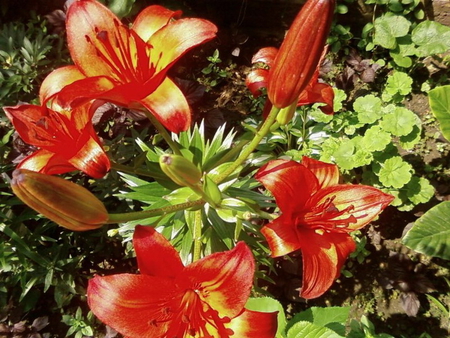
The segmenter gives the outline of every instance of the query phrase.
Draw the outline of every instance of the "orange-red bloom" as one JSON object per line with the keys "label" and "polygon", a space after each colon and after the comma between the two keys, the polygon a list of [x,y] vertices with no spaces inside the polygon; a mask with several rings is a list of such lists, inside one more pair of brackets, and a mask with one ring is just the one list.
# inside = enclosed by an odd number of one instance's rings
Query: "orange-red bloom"
{"label": "orange-red bloom", "polygon": [[298,100],[300,95],[306,88],[310,82],[317,68],[331,26],[335,5],[335,0],[308,0],[304,5],[295,19],[286,36],[276,56],[268,75],[267,90],[269,99],[274,106],[278,108],[283,108],[289,106]]}
{"label": "orange-red bloom", "polygon": [[[325,106],[321,106],[320,109],[327,114],[334,114],[333,108],[334,94],[333,88],[328,84],[319,81],[319,68],[325,56],[327,48],[325,48],[323,52],[317,68],[312,77],[309,83],[306,87],[300,94],[298,98],[297,106],[301,106],[316,103],[325,103]],[[275,47],[266,47],[259,50],[252,58],[252,63],[257,65],[261,63],[265,64],[265,68],[258,67],[251,70],[246,79],[246,85],[254,96],[257,97],[261,94],[261,89],[266,88],[269,74],[269,70],[273,63],[278,51]],[[269,112],[272,105],[268,103],[264,110],[265,115]]]}
{"label": "orange-red bloom", "polygon": [[92,117],[99,103],[92,104],[88,102],[72,110],[56,109],[55,110],[45,107],[27,104],[10,107],[4,107],[6,114],[23,140],[28,144],[36,146],[38,150],[24,159],[17,167],[47,174],[57,174],[69,172],[78,169],[95,178],[102,178],[110,168],[110,162],[102,147],[91,122]]}
{"label": "orange-red bloom", "polygon": [[274,338],[277,330],[277,314],[251,311],[244,308],[252,287],[255,266],[251,251],[243,242],[238,243],[235,248],[230,251],[212,254],[187,266],[183,265],[177,252],[163,236],[150,227],[136,226],[133,242],[141,275],[121,274],[102,277],[98,276],[89,281],[88,292],[88,303],[94,314],[105,323],[129,338],[187,338],[191,337],[230,338]]}
{"label": "orange-red bloom", "polygon": [[190,126],[191,116],[186,99],[180,90],[171,79],[167,77],[167,72],[176,61],[189,50],[198,45],[213,38],[217,30],[216,26],[205,20],[191,18],[179,19],[181,11],[174,12],[157,5],[149,6],[140,13],[131,28],[122,24],[118,18],[106,7],[94,0],[77,0],[69,7],[66,24],[69,49],[75,65],[60,68],[51,73],[44,81],[41,88],[41,97],[48,99],[57,94],[58,102],[64,105],[75,106],[81,102],[99,98],[134,109],[148,109],[165,127],[174,132],[185,130]]}
{"label": "orange-red bloom", "polygon": [[301,250],[303,263],[303,284],[300,296],[308,299],[318,297],[324,293],[339,275],[345,260],[351,252],[355,250],[356,245],[349,233],[365,226],[370,222],[393,200],[393,196],[384,193],[373,187],[361,185],[339,184],[339,174],[337,166],[312,159],[304,156],[301,164],[294,161],[282,160],[271,161],[257,172],[256,178],[273,194],[282,215],[261,229],[269,244],[273,257],[285,255],[297,250]]}

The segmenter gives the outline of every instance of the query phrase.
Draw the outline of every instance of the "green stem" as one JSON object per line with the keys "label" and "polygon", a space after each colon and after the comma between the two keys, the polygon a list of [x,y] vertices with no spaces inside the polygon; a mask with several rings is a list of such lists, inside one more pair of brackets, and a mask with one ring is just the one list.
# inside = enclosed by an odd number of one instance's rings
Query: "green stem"
{"label": "green stem", "polygon": [[160,123],[158,119],[153,116],[150,111],[145,111],[146,115],[157,130],[159,133],[164,139],[172,150],[174,154],[178,155],[182,155],[177,144],[172,139],[169,133],[164,126]]}
{"label": "green stem", "polygon": [[305,140],[307,136],[306,123],[307,125],[308,110],[304,108],[306,107],[301,107],[302,123],[302,139],[301,144],[300,144],[298,149],[301,150],[306,141]]}
{"label": "green stem", "polygon": [[200,259],[201,257],[201,243],[202,221],[202,209],[195,211],[194,220],[193,238],[194,240],[193,261],[194,262]]}
{"label": "green stem", "polygon": [[214,183],[219,184],[223,181],[239,167],[249,156],[256,148],[260,143],[263,138],[269,133],[271,127],[275,121],[278,113],[280,109],[273,106],[269,114],[263,123],[257,131],[252,141],[248,145],[247,147],[243,149],[239,156],[223,173],[215,178]]}
{"label": "green stem", "polygon": [[155,209],[133,212],[125,213],[109,214],[109,218],[107,222],[108,224],[115,223],[124,223],[130,221],[138,220],[156,216],[164,215],[178,211],[184,210],[195,206],[199,206],[205,203],[203,200],[198,200],[177,204]]}

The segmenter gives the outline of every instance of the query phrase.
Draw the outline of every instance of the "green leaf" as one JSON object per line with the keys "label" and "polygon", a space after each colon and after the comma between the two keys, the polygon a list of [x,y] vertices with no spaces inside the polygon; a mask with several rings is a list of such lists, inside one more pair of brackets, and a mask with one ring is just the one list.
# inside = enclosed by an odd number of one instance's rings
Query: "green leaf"
{"label": "green leaf", "polygon": [[371,152],[384,150],[388,144],[392,141],[391,135],[387,132],[383,130],[380,126],[376,125],[366,130],[362,140],[362,147]]}
{"label": "green leaf", "polygon": [[411,181],[406,185],[407,191],[407,196],[410,201],[416,205],[422,203],[426,203],[434,196],[435,190],[434,188],[426,178],[420,177],[412,177]]}
{"label": "green leaf", "polygon": [[390,113],[384,115],[380,125],[384,130],[396,136],[404,136],[410,134],[413,130],[416,123],[416,114],[404,107],[396,106],[394,107],[389,107]]}
{"label": "green leaf", "polygon": [[343,336],[345,336],[345,324],[349,315],[350,307],[312,307],[297,314],[288,322],[287,330],[297,322],[307,321],[312,323],[320,327],[327,327],[330,329]]}
{"label": "green leaf", "polygon": [[392,96],[399,94],[403,96],[407,95],[411,93],[413,80],[409,75],[403,72],[399,72],[397,71],[388,77],[384,91],[388,94]]}
{"label": "green leaf", "polygon": [[373,95],[367,95],[365,96],[359,97],[354,101],[353,107],[356,113],[358,113],[357,117],[359,122],[363,124],[371,124],[378,120],[382,115],[382,111],[381,109],[382,103],[381,99]]}
{"label": "green leaf", "polygon": [[450,85],[435,88],[429,92],[429,101],[431,110],[433,114],[439,122],[442,133],[447,140],[450,140]]}
{"label": "green leaf", "polygon": [[282,332],[283,334],[286,324],[286,318],[285,313],[283,307],[280,302],[272,298],[268,297],[260,297],[258,298],[249,298],[245,306],[246,309],[254,311],[263,312],[273,312],[278,311],[277,319],[278,325],[276,337],[283,337]]}
{"label": "green leaf", "polygon": [[421,57],[425,57],[431,55],[445,52],[450,49],[450,28],[437,22],[427,20],[420,23],[413,29],[412,34],[412,40],[417,46],[417,55]]}
{"label": "green leaf", "polygon": [[390,49],[394,49],[397,45],[396,38],[404,36],[408,33],[411,24],[404,16],[389,16],[385,15],[376,19],[374,23],[375,27],[374,43],[380,45],[385,48]]}
{"label": "green leaf", "polygon": [[402,187],[406,184],[411,180],[411,176],[412,166],[406,162],[399,156],[395,156],[386,160],[385,162],[381,164],[381,167],[378,174],[380,182],[387,187],[393,187],[398,189]]}
{"label": "green leaf", "polygon": [[448,260],[450,259],[450,201],[445,201],[435,206],[429,210],[417,220],[412,228],[407,233],[403,239],[403,243],[410,248],[418,252],[434,257],[442,258]]}
{"label": "green leaf", "polygon": [[293,325],[287,333],[287,338],[337,338],[344,337],[325,327],[321,327],[309,322],[305,321],[301,321]]}
{"label": "green leaf", "polygon": [[135,1],[136,0],[109,0],[108,5],[109,9],[114,13],[120,18],[121,18],[129,14]]}

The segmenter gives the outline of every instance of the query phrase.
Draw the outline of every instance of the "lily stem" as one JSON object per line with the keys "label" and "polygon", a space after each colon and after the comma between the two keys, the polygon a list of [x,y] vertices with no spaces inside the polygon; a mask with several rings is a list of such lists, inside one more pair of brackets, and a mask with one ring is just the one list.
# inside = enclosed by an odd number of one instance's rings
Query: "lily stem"
{"label": "lily stem", "polygon": [[249,156],[256,148],[260,143],[263,138],[269,133],[271,127],[275,121],[278,113],[280,109],[273,106],[269,114],[265,120],[260,126],[251,142],[244,148],[237,159],[223,172],[215,178],[214,183],[219,184],[223,181],[239,167]]}
{"label": "lily stem", "polygon": [[125,213],[109,214],[109,218],[107,223],[124,223],[129,221],[133,221],[147,218],[157,216],[164,215],[178,211],[184,210],[196,206],[204,205],[205,201],[201,200],[192,201],[164,207],[149,210],[145,210],[134,212]]}
{"label": "lily stem", "polygon": [[201,258],[201,243],[202,221],[202,209],[201,209],[194,211],[194,222],[193,237],[194,241],[193,258],[193,263]]}
{"label": "lily stem", "polygon": [[146,110],[145,113],[146,115],[157,130],[159,133],[164,139],[172,150],[174,154],[178,155],[182,155],[177,144],[172,139],[172,138],[166,128],[161,124],[157,118],[153,116],[154,115],[150,112]]}

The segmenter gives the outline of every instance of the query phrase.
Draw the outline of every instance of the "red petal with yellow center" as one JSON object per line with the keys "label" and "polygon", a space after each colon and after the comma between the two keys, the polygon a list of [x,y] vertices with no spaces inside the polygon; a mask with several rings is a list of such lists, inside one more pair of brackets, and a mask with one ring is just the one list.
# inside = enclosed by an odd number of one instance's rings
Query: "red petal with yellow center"
{"label": "red petal with yellow center", "polygon": [[89,306],[94,314],[103,322],[122,334],[131,338],[164,337],[170,325],[175,325],[172,321],[174,314],[173,304],[179,304],[182,296],[177,289],[172,279],[162,278],[144,275],[118,274],[104,277],[96,277],[90,280],[87,292]]}
{"label": "red petal with yellow center", "polygon": [[196,46],[212,39],[216,36],[217,28],[214,24],[206,20],[191,18],[185,18],[172,22],[156,32],[150,37],[149,42],[152,47],[151,54],[151,61],[155,68],[156,73],[167,69],[184,54],[191,49]]}
{"label": "red petal with yellow center", "polygon": [[327,291],[339,274],[344,263],[349,254],[355,250],[355,244],[352,238],[348,234],[342,233],[331,233],[325,232],[321,234],[312,230],[299,228],[299,233],[298,237],[301,244],[301,248],[303,264],[303,270],[302,287],[300,296],[307,299],[316,298],[320,296]]}
{"label": "red petal with yellow center", "polygon": [[178,253],[166,238],[152,227],[136,226],[133,238],[133,243],[135,250],[140,271],[143,274],[160,277],[175,278],[184,268]]}
{"label": "red petal with yellow center", "polygon": [[355,218],[356,222],[350,223],[348,225],[344,230],[348,232],[362,228],[370,222],[376,217],[391,203],[394,198],[392,195],[388,195],[373,187],[362,185],[336,185],[321,190],[311,198],[310,205],[313,206],[323,204],[332,197],[332,202],[335,208],[340,211],[349,208],[349,212],[344,214],[336,219],[336,220],[348,218],[350,214]]}
{"label": "red petal with yellow center", "polygon": [[189,265],[185,269],[176,279],[176,284],[182,289],[186,288],[198,290],[198,294],[202,300],[208,304],[211,308],[217,311],[220,317],[225,317],[232,318],[238,315],[242,310],[249,297],[252,286],[255,269],[253,256],[250,250],[244,242],[239,242],[232,250],[209,255],[204,258]]}
{"label": "red petal with yellow center", "polygon": [[[106,7],[99,2],[92,0],[76,0],[69,8],[67,13],[66,24],[68,44],[71,55],[74,62],[85,76],[96,76],[109,74],[119,81],[121,80],[116,73],[112,73],[110,61],[125,64],[125,58],[127,55],[120,54],[120,47],[116,43],[126,41],[128,37],[126,34],[126,28],[122,26],[120,20]],[[110,42],[117,40],[114,44],[109,43],[113,49],[108,52],[114,54],[102,57],[96,47],[99,43],[100,38],[110,39]],[[108,54],[102,47],[101,52]],[[134,48],[131,44],[128,48]],[[129,68],[134,65],[128,64]],[[127,50],[129,55],[131,50]]]}
{"label": "red petal with yellow center", "polygon": [[143,41],[147,42],[154,33],[168,24],[174,19],[179,19],[181,15],[181,11],[172,11],[164,7],[157,5],[153,5],[147,7],[139,13],[134,22],[132,28],[138,35]]}
{"label": "red petal with yellow center", "polygon": [[313,173],[303,165],[294,161],[282,160],[275,160],[268,163],[258,170],[255,177],[261,183],[270,191],[275,198],[278,206],[283,213],[291,214],[295,211],[302,210],[306,202],[319,188],[319,182]]}
{"label": "red petal with yellow center", "polygon": [[[144,99],[139,101],[142,105],[152,113],[166,128],[175,133],[187,130],[191,124],[191,116],[190,109],[185,97],[179,88],[175,85],[173,81],[166,77],[165,79],[154,92]],[[166,98],[172,98],[169,100]]]}
{"label": "red petal with yellow center", "polygon": [[66,66],[57,69],[53,71],[46,77],[41,85],[39,95],[41,104],[45,105],[47,101],[59,92],[66,86],[85,77],[76,66]]}
{"label": "red petal with yellow center", "polygon": [[300,249],[301,244],[300,243],[296,229],[295,221],[291,217],[286,214],[282,214],[281,216],[274,220],[270,223],[266,225],[261,229],[261,233],[263,234],[267,241],[271,252],[271,257],[279,257],[290,253]]}
{"label": "red petal with yellow center", "polygon": [[232,320],[226,327],[232,329],[234,333],[233,338],[274,338],[276,334],[278,322],[277,321],[277,312],[268,313],[251,311],[252,310],[244,310],[244,312],[237,317]]}
{"label": "red petal with yellow center", "polygon": [[319,182],[320,187],[323,188],[330,186],[337,185],[340,178],[339,169],[336,165],[319,161],[309,157],[303,156],[301,164],[307,168],[315,175]]}
{"label": "red petal with yellow center", "polygon": [[20,162],[17,168],[27,169],[32,171],[39,172],[44,174],[55,175],[70,172],[76,170],[74,166],[68,163],[68,161],[57,154],[48,151],[44,149],[40,149],[30,155]]}

